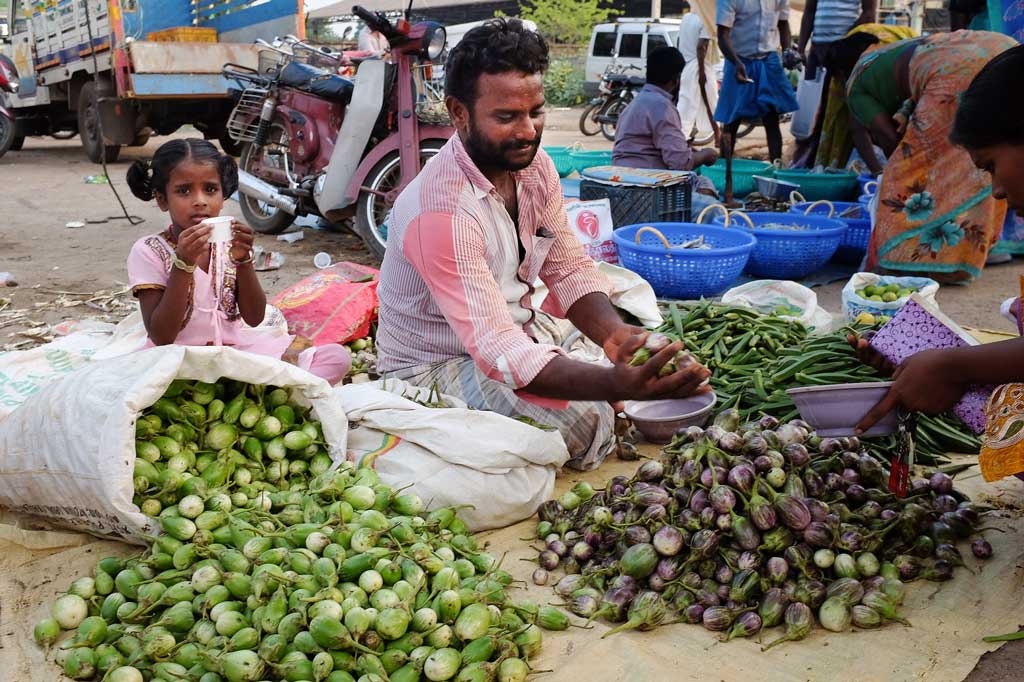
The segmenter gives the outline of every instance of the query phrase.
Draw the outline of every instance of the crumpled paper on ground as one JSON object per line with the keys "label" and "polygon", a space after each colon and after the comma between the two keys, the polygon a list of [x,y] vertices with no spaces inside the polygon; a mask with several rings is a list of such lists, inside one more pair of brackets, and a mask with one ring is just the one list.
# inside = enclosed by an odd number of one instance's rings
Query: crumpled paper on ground
{"label": "crumpled paper on ground", "polygon": [[[995,551],[992,559],[980,563],[961,545],[973,574],[958,567],[954,580],[944,583],[920,581],[909,584],[907,600],[900,610],[913,627],[891,624],[877,630],[832,633],[817,627],[805,641],[784,643],[765,653],[759,646],[783,634],[779,627],[748,640],[721,642],[719,636],[695,625],[673,624],[648,632],[627,632],[600,639],[610,626],[597,622],[592,629],[573,628],[564,632],[545,632],[543,651],[532,663],[536,670],[553,670],[542,678],[556,682],[635,682],[744,680],[857,682],[926,680],[930,682],[960,682],[970,673],[982,655],[1001,646],[982,642],[982,636],[1016,631],[1024,621],[1020,608],[1024,594],[1024,483],[1013,479],[986,485],[975,467],[957,476],[957,486],[976,501],[992,504],[1002,511],[985,517],[985,524],[1006,531],[985,533]],[[36,621],[48,615],[50,604],[76,577],[90,573],[97,560],[108,555],[129,556],[138,548],[74,533],[41,530],[24,517],[0,514],[0,602],[4,624],[0,634],[0,678],[20,682],[64,680],[55,664],[32,642],[31,631]],[[524,590],[510,590],[513,599],[530,598],[542,604],[559,601],[550,586],[538,587],[529,581],[537,554],[520,539],[535,536],[535,520],[478,535],[496,557],[505,554],[503,567],[528,585]],[[555,497],[582,479],[601,487],[611,476],[632,474],[638,464],[611,459],[594,472],[563,472],[556,484]],[[655,458],[657,449],[643,445],[642,454]],[[22,523],[22,530],[9,524]]]}

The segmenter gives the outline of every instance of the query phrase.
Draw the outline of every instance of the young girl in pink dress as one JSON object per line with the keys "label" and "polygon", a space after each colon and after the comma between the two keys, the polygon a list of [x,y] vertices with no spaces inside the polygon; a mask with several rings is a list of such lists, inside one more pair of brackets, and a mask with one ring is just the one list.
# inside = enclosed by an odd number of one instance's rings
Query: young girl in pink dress
{"label": "young girl in pink dress", "polygon": [[228,345],[244,351],[285,359],[334,384],[345,378],[352,360],[344,346],[333,344],[312,348],[302,339],[257,327],[263,322],[267,301],[253,266],[253,229],[236,221],[232,223],[231,242],[210,243],[212,227],[202,221],[219,216],[225,200],[238,188],[238,171],[234,160],[203,139],[175,139],[161,145],[151,161],[134,161],[127,173],[127,181],[134,195],[145,201],[155,199],[160,208],[170,215],[171,224],[164,232],[139,239],[130,252],[127,265],[133,295],[137,296],[148,337],[146,347],[170,344],[195,345]]}

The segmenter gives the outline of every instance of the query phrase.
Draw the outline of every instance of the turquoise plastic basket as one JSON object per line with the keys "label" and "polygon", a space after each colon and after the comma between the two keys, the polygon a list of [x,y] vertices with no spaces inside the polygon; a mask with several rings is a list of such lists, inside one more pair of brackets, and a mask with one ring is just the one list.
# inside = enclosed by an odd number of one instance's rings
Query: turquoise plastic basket
{"label": "turquoise plastic basket", "polygon": [[[757,241],[750,230],[729,229],[694,223],[650,223],[642,225],[628,225],[615,230],[613,236],[622,266],[635,272],[649,282],[659,297],[687,300],[716,295],[725,291],[740,276]],[[702,236],[712,249],[688,249],[668,248],[655,231],[659,232],[669,244],[675,246]],[[649,227],[655,230],[639,231]]]}
{"label": "turquoise plastic basket", "polygon": [[[755,191],[756,183],[753,176],[757,175],[770,177],[774,169],[771,163],[745,159],[733,159],[732,164],[733,186],[733,193],[735,197],[740,198]],[[700,168],[700,174],[706,177],[714,184],[716,189],[720,194],[725,191],[726,167],[724,159],[720,159],[710,166],[704,166]]]}
{"label": "turquoise plastic basket", "polygon": [[[756,237],[757,241],[746,267],[746,272],[755,276],[768,279],[799,279],[811,274],[825,265],[837,250],[847,227],[842,221],[814,215],[810,216],[772,212],[751,212],[742,214],[750,218],[754,225],[752,231],[742,217],[732,217],[729,229],[751,233]],[[782,223],[798,225],[805,229],[799,230],[784,230],[762,229],[761,225]],[[725,216],[719,216],[714,221],[716,225],[724,224]]]}
{"label": "turquoise plastic basket", "polygon": [[571,156],[572,148],[565,146],[546,146],[542,148],[551,158],[560,177],[567,177],[575,171],[575,165]]}
{"label": "turquoise plastic basket", "polygon": [[780,169],[775,172],[775,178],[799,185],[799,193],[808,201],[824,200],[835,201],[845,201],[854,199],[857,195],[859,184],[857,175],[853,172],[833,173],[815,173],[806,169]]}
{"label": "turquoise plastic basket", "polygon": [[576,171],[582,174],[585,169],[592,167],[612,164],[612,151],[581,151],[570,151],[570,155],[573,164]]}

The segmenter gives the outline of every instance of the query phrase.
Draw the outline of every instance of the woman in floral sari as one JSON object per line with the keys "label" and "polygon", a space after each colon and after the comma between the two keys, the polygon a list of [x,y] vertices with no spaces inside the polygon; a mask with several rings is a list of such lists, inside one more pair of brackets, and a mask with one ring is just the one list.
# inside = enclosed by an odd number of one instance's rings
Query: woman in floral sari
{"label": "woman in floral sari", "polygon": [[[844,168],[848,165],[854,146],[854,141],[849,124],[849,114],[845,97],[845,79],[829,78],[829,92],[820,136],[815,159],[811,166],[818,165],[827,167]],[[861,33],[875,36],[880,44],[887,44],[914,37],[917,33],[910,27],[872,23],[855,26],[845,37]],[[875,151],[871,150],[857,150],[866,163]],[[881,170],[881,165],[876,163],[872,171],[877,172]]]}
{"label": "woman in floral sari", "polygon": [[[928,276],[943,282],[967,282],[980,275],[991,246],[998,240],[1006,212],[1006,203],[992,198],[990,177],[975,167],[966,151],[949,142],[959,96],[988,61],[1018,43],[1006,35],[980,31],[960,31],[871,47],[865,36],[854,36],[836,44],[829,69],[840,77],[847,75],[847,101],[853,125],[863,126],[889,159],[879,187],[879,205],[865,266],[873,271]],[[869,49],[852,66],[849,62],[847,40]]]}

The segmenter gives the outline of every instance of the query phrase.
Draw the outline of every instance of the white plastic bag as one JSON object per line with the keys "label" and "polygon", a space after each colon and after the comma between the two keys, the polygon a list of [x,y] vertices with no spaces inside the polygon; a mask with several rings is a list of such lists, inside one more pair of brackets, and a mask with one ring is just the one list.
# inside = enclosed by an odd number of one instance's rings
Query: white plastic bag
{"label": "white plastic bag", "polygon": [[855,320],[860,314],[865,312],[875,316],[892,316],[909,300],[905,298],[890,302],[871,301],[857,294],[858,290],[868,286],[896,284],[904,288],[917,289],[916,293],[929,305],[937,307],[935,297],[939,289],[939,283],[929,278],[919,277],[882,276],[874,273],[862,272],[853,275],[842,290],[842,298],[844,314],[848,320]]}
{"label": "white plastic bag", "polygon": [[173,379],[199,380],[212,383],[223,377],[245,382],[290,388],[296,401],[311,406],[317,419],[321,420],[332,459],[342,461],[345,452],[347,421],[327,382],[286,362],[225,347],[200,347],[172,345],[149,349],[108,360],[94,362],[35,393],[0,424],[0,506],[45,517],[96,534],[140,542],[142,534],[152,534],[157,526],[132,503],[135,453],[135,422],[139,413],[160,398]]}
{"label": "white plastic bag", "polygon": [[586,253],[595,261],[617,264],[619,260],[617,249],[612,238],[614,227],[609,199],[604,199],[574,202],[565,207],[569,225],[582,245]]}
{"label": "white plastic bag", "polygon": [[[402,397],[418,390],[427,393],[429,389],[417,388],[405,382],[391,379],[381,382],[335,386],[334,393],[351,422],[348,437],[348,458],[359,466],[373,466],[383,482],[396,488],[407,488],[433,507],[466,504],[473,505],[460,513],[473,531],[506,526],[531,516],[552,493],[556,473],[570,457],[560,433],[546,431],[495,413],[461,408],[429,408]],[[451,396],[441,396],[448,404],[461,404]]]}
{"label": "white plastic bag", "polygon": [[813,81],[801,78],[797,86],[796,96],[799,108],[794,114],[791,123],[791,132],[796,138],[801,139],[809,137],[813,131],[816,117],[820,103],[826,71],[823,67],[817,66],[816,77]]}
{"label": "white plastic bag", "polygon": [[817,304],[817,297],[814,291],[809,288],[789,280],[756,280],[729,290],[722,297],[722,304],[750,307],[762,313],[772,313],[784,318],[796,320],[820,335],[831,331],[833,321],[831,315]]}

